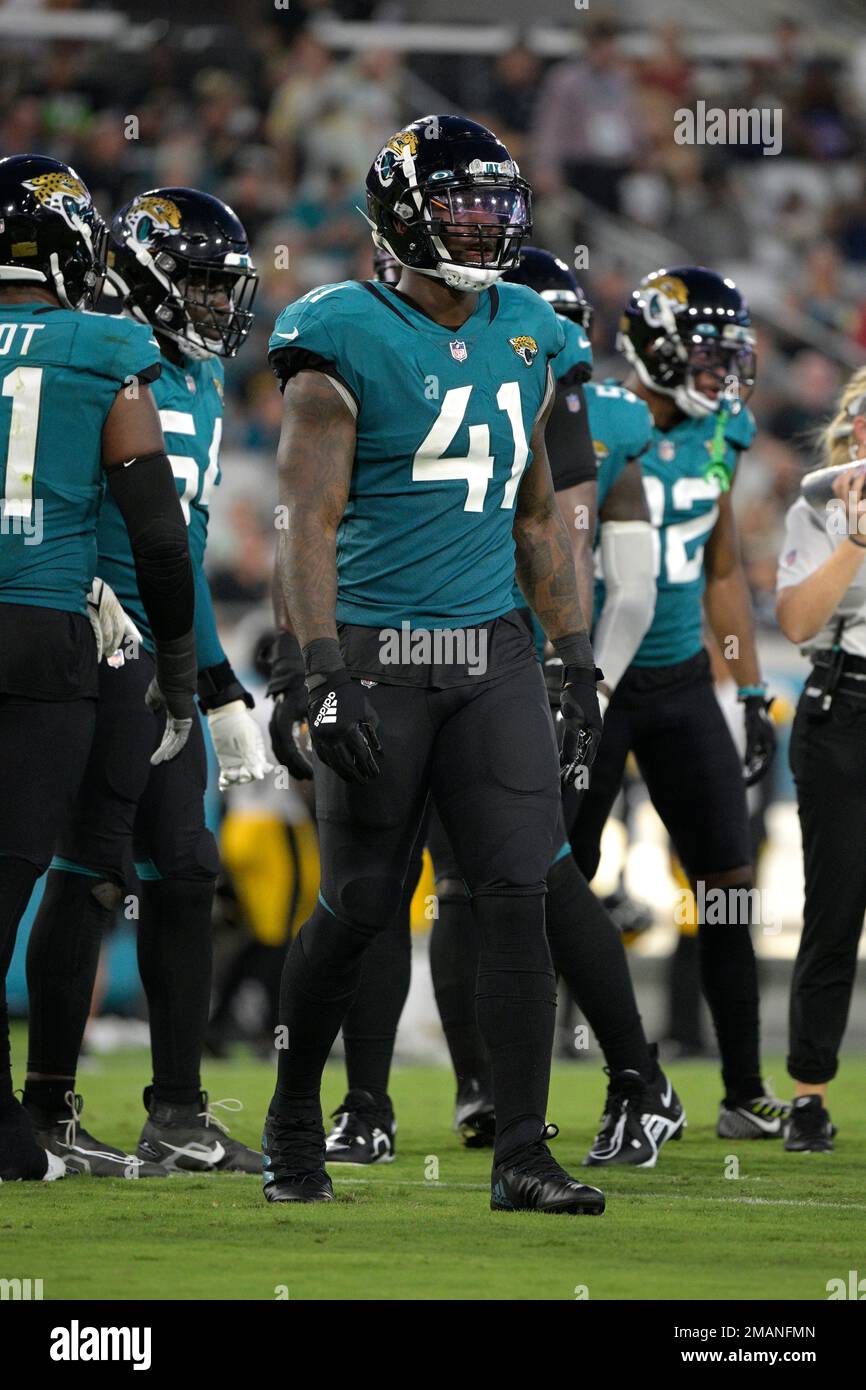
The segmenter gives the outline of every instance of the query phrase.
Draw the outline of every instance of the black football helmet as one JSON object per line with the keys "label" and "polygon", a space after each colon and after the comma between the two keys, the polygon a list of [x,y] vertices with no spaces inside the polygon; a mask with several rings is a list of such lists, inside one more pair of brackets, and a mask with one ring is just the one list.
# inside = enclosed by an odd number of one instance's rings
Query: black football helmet
{"label": "black football helmet", "polygon": [[589,338],[593,317],[593,309],[573,273],[566,263],[549,251],[534,247],[524,247],[520,252],[517,263],[501,277],[504,281],[528,285],[552,306],[557,313],[579,324]]}
{"label": "black football helmet", "polygon": [[[755,338],[747,305],[733,281],[702,267],[676,267],[653,272],[642,280],[631,296],[621,319],[617,345],[647,387],[672,397],[684,414],[698,418],[718,412],[723,400],[735,394],[745,401],[755,382]],[[696,376],[708,372],[718,384],[718,390],[710,395],[697,389]]]}
{"label": "black football helmet", "polygon": [[27,153],[0,159],[0,283],[43,283],[67,309],[90,308],[100,293],[105,273],[106,228],[83,181],[71,167],[52,158]]}
{"label": "black football helmet", "polygon": [[494,283],[516,261],[523,240],[531,230],[531,191],[504,145],[486,128],[470,120],[452,115],[421,117],[394,135],[380,151],[367,176],[367,212],[375,244],[407,268],[441,279],[453,289],[477,292]]}
{"label": "black football helmet", "polygon": [[254,316],[250,311],[258,283],[246,233],[233,211],[222,201],[204,192],[189,188],[173,187],[151,190],[134,197],[112,220],[107,258],[108,275],[130,313],[173,341],[189,357],[234,357],[250,329]]}

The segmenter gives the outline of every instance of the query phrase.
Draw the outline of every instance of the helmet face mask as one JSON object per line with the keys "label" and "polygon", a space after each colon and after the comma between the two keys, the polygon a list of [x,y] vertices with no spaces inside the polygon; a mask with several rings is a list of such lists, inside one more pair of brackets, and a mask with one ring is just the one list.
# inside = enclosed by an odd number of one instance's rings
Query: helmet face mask
{"label": "helmet face mask", "polygon": [[717,413],[726,399],[748,399],[755,383],[755,339],[746,305],[734,283],[698,266],[659,271],[645,278],[634,292],[621,320],[618,345],[646,388],[672,397],[680,410],[694,419]]}
{"label": "helmet face mask", "polygon": [[199,359],[214,355],[233,358],[250,330],[254,316],[251,311],[258,283],[243,227],[229,207],[211,196],[192,189],[165,189],[138,196],[115,216],[112,224],[108,274],[132,314],[175,343],[185,355]]}
{"label": "helmet face mask", "polygon": [[98,297],[104,280],[107,231],[84,183],[70,166],[40,155],[20,155],[0,160],[0,283],[44,284],[56,297],[63,307],[75,310],[90,308]]}
{"label": "helmet face mask", "polygon": [[477,292],[493,284],[516,260],[523,240],[531,229],[531,193],[505,148],[492,133],[476,123],[454,116],[425,117],[393,136],[374,161],[367,178],[367,215],[376,245],[408,269],[443,280],[452,289]]}

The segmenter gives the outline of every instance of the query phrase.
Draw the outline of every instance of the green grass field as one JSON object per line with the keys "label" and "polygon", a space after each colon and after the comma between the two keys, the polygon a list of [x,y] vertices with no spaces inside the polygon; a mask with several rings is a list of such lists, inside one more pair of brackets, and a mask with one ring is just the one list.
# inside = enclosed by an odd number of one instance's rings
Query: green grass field
{"label": "green grass field", "polygon": [[[718,1084],[713,1065],[687,1062],[669,1069],[690,1117],[684,1141],[668,1146],[656,1170],[612,1169],[591,1177],[608,1194],[607,1212],[596,1219],[490,1213],[488,1206],[489,1153],[464,1151],[451,1130],[451,1076],[442,1068],[407,1068],[396,1071],[392,1087],[399,1123],[397,1161],[379,1168],[334,1168],[337,1202],[315,1207],[275,1208],[264,1203],[258,1178],[231,1175],[149,1182],[79,1178],[52,1184],[6,1184],[0,1190],[0,1277],[42,1278],[45,1299],[254,1299],[441,1299],[575,1299],[584,1285],[590,1299],[827,1299],[826,1282],[863,1265],[866,1058],[847,1060],[833,1093],[833,1116],[841,1132],[833,1156],[786,1155],[778,1142],[729,1143],[713,1136]],[[99,1061],[81,1077],[88,1126],[98,1137],[133,1147],[142,1119],[140,1092],[147,1075],[145,1054],[128,1053]],[[559,1160],[575,1170],[591,1139],[602,1098],[601,1073],[587,1064],[557,1066],[549,1113],[563,1131],[554,1148]],[[272,1085],[271,1068],[240,1060],[208,1065],[205,1076],[212,1098],[239,1097],[246,1103],[231,1132],[255,1144]],[[343,1098],[342,1070],[329,1068],[324,1098],[331,1109]],[[23,1075],[21,1030],[15,1029],[17,1079]],[[773,1058],[768,1068],[784,1091],[785,1069]]]}

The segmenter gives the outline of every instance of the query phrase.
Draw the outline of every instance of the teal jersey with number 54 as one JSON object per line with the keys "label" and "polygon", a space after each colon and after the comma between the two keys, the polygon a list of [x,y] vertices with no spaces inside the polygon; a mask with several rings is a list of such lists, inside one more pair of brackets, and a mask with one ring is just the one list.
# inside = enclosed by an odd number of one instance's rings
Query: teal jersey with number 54
{"label": "teal jersey with number 54", "polygon": [[719,497],[730,487],[740,453],[750,445],[757,428],[749,410],[737,402],[731,407],[725,406],[715,415],[702,419],[685,418],[665,433],[653,427],[651,446],[641,459],[645,493],[657,543],[657,597],[654,619],[633,661],[637,667],[657,667],[675,664],[694,656],[702,647],[702,602],[705,585],[704,549],[719,516]]}
{"label": "teal jersey with number 54", "polygon": [[270,341],[270,360],[282,381],[305,369],[325,370],[338,384],[356,418],[356,451],[348,501],[337,535],[338,621],[367,626],[453,627],[481,624],[513,608],[514,556],[512,529],[520,481],[531,460],[530,440],[534,424],[553,386],[549,365],[566,344],[560,318],[534,291],[522,285],[500,284],[477,295],[470,318],[458,329],[443,328],[396,291],[380,284],[348,282],[318,288],[282,311]]}
{"label": "teal jersey with number 54", "polygon": [[159,370],[160,352],[149,328],[131,321],[64,309],[37,301],[28,304],[0,305],[0,602],[86,613],[86,596],[96,572],[96,528],[105,488],[101,457],[103,426],[119,390],[136,379],[152,380]]}
{"label": "teal jersey with number 54", "polygon": [[[223,422],[224,369],[220,359],[188,360],[179,366],[162,357],[162,375],[152,388],[188,532],[191,558],[196,584],[196,643],[199,668],[203,669],[225,659],[213,625],[203,565],[207,536],[211,493],[220,480],[219,453]],[[112,587],[125,610],[132,616],[147,644],[152,646],[152,636],[138,590],[133,559],[126,528],[117,508],[109,495],[102,510],[97,533],[98,547],[97,573]]]}

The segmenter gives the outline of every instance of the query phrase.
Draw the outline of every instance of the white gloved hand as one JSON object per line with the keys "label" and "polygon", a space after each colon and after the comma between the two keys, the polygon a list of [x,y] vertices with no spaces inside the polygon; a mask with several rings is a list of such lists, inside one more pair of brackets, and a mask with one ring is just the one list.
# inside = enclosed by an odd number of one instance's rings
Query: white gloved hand
{"label": "white gloved hand", "polygon": [[94,579],[87,597],[87,608],[89,620],[94,633],[97,646],[97,661],[110,658],[118,650],[125,636],[129,635],[130,629],[137,634],[137,629],[128,617],[110,586],[98,577]]}
{"label": "white gloved hand", "polygon": [[207,719],[220,770],[218,789],[225,790],[231,786],[262,779],[274,767],[267,759],[261,730],[243,700],[238,699],[208,712]]}

